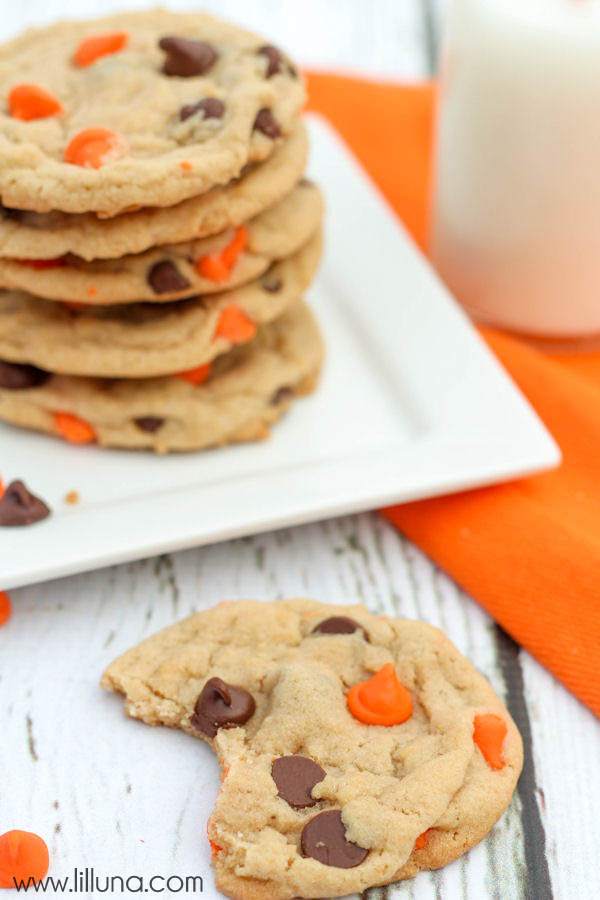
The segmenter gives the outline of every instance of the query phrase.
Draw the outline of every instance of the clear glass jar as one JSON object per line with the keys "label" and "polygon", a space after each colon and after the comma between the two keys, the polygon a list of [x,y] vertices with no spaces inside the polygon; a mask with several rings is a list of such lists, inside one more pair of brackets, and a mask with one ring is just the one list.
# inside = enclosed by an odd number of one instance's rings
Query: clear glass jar
{"label": "clear glass jar", "polygon": [[478,321],[529,336],[554,348],[580,344],[587,348],[600,340],[600,1],[588,0],[453,0],[448,17],[437,117],[434,185],[430,250],[435,266],[454,294]]}

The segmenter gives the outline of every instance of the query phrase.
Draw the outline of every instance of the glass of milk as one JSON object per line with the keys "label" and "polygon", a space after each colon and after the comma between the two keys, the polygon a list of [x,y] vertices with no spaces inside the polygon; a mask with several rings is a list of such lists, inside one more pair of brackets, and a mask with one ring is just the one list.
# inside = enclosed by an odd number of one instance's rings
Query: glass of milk
{"label": "glass of milk", "polygon": [[432,223],[430,246],[433,262],[455,295],[478,321],[560,346],[600,343],[600,0],[453,0],[449,13],[438,111]]}

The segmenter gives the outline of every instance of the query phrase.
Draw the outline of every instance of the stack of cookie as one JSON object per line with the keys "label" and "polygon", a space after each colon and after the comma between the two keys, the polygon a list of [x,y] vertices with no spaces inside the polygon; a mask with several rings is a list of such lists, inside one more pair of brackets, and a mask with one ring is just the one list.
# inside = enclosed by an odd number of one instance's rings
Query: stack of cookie
{"label": "stack of cookie", "polygon": [[321,335],[301,296],[312,281],[321,255],[322,198],[317,186],[303,178],[309,142],[299,115],[305,91],[296,67],[277,49],[252,34],[201,14],[179,14],[158,10],[33,30],[0,49],[0,89],[5,105],[0,122],[0,418],[79,442],[167,451],[193,449],[264,437],[296,396],[315,387],[323,353]]}

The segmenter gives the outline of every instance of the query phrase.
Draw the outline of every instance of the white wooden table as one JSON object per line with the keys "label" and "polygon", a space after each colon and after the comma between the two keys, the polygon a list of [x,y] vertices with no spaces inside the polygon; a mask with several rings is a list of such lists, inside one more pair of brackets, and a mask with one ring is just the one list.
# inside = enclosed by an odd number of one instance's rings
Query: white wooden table
{"label": "white wooden table", "polygon": [[[19,827],[43,833],[51,848],[53,874],[66,875],[75,867],[94,866],[98,874],[199,873],[204,876],[204,897],[215,897],[202,823],[195,814],[194,798],[215,794],[217,770],[207,748],[185,736],[124,722],[119,704],[96,688],[103,666],[126,647],[196,609],[225,598],[307,595],[332,602],[362,601],[376,611],[424,619],[443,628],[503,695],[523,734],[526,754],[524,772],[512,807],[485,842],[456,864],[397,887],[366,892],[366,898],[537,900],[599,897],[600,726],[595,718],[446,577],[375,513],[330,521],[131,564],[12,592],[15,615],[0,637],[0,832]],[[243,22],[271,36],[307,64],[413,79],[432,73],[437,44],[438,12],[434,1],[401,0],[209,0],[203,7]],[[0,25],[1,35],[72,11],[66,0],[4,1]],[[77,15],[99,13],[121,5],[113,0],[78,0]],[[167,747],[174,767],[158,769],[152,755]]]}

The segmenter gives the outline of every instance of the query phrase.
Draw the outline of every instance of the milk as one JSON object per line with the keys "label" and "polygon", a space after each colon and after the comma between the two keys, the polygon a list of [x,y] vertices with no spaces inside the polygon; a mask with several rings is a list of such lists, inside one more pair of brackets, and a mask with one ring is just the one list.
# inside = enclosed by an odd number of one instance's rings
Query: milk
{"label": "milk", "polygon": [[433,262],[460,301],[478,320],[518,332],[553,337],[600,336],[600,2],[596,0],[454,0],[449,17],[438,118],[431,243]]}

